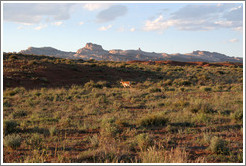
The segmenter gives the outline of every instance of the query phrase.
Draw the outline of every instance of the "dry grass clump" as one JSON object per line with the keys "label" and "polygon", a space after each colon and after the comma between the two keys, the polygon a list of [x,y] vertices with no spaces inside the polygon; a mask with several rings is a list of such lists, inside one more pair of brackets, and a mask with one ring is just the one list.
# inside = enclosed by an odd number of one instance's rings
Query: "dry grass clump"
{"label": "dry grass clump", "polygon": [[220,138],[216,136],[212,138],[210,143],[209,150],[210,150],[214,153],[219,154],[227,154],[229,153],[228,142],[223,139]]}
{"label": "dry grass clump", "polygon": [[140,153],[139,155],[142,163],[185,163],[189,162],[188,158],[188,154],[186,151],[179,148],[172,149],[169,151],[166,150],[162,148],[161,149],[156,147],[157,146],[154,146],[147,149],[147,150]]}
{"label": "dry grass clump", "polygon": [[141,118],[138,122],[139,125],[144,127],[157,126],[164,126],[168,123],[169,119],[165,116],[161,114],[151,114],[147,115]]}
{"label": "dry grass clump", "polygon": [[9,147],[13,149],[15,149],[21,146],[21,144],[22,140],[20,135],[15,134],[11,134],[6,136],[5,136],[3,141],[4,145],[4,146]]}

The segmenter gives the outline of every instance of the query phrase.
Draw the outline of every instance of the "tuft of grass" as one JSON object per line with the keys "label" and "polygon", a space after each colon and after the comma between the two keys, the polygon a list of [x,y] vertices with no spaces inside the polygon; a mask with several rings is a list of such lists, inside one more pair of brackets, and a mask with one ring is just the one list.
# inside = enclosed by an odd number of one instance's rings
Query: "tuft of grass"
{"label": "tuft of grass", "polygon": [[98,147],[99,143],[99,140],[98,135],[94,135],[91,137],[89,137],[89,142],[91,143],[92,147]]}
{"label": "tuft of grass", "polygon": [[20,136],[21,135],[11,134],[6,136],[5,135],[3,142],[4,140],[4,146],[11,147],[9,148],[15,149],[19,147],[20,147],[22,140]]}
{"label": "tuft of grass", "polygon": [[18,110],[14,112],[13,111],[12,117],[14,118],[18,118],[27,116],[27,111],[23,110]]}
{"label": "tuft of grass", "polygon": [[35,149],[41,149],[42,148],[42,144],[43,138],[40,136],[41,135],[36,133],[34,134],[27,140],[26,139],[26,144],[30,146]]}
{"label": "tuft of grass", "polygon": [[189,162],[188,159],[188,155],[186,151],[179,148],[172,149],[169,151],[165,150],[162,148],[158,148],[155,146],[148,148],[147,151],[144,151],[140,153],[140,158],[142,163],[185,163]]}
{"label": "tuft of grass", "polygon": [[157,92],[161,92],[161,89],[159,88],[153,87],[155,88],[150,88],[149,91],[151,93]]}
{"label": "tuft of grass", "polygon": [[139,125],[144,127],[157,126],[165,126],[168,122],[170,120],[163,115],[161,114],[150,114],[140,119],[138,122]]}
{"label": "tuft of grass", "polygon": [[150,134],[143,133],[138,135],[135,137],[135,140],[137,144],[141,151],[142,150],[146,150],[148,146],[149,147],[152,143],[152,140],[149,135]]}
{"label": "tuft of grass", "polygon": [[115,122],[115,118],[107,118],[105,119],[102,120],[101,128],[101,132],[100,130],[101,135],[108,136],[110,136],[115,137],[119,132],[120,134],[120,130],[119,127]]}
{"label": "tuft of grass", "polygon": [[238,122],[242,122],[243,120],[243,111],[244,110],[240,109],[238,110],[232,114],[232,118]]}
{"label": "tuft of grass", "polygon": [[229,154],[229,148],[227,147],[228,143],[227,141],[220,138],[216,136],[212,137],[212,138],[210,142],[209,151],[210,149],[213,153],[220,154]]}
{"label": "tuft of grass", "polygon": [[49,132],[51,136],[53,136],[57,134],[58,132],[57,128],[55,127],[57,126],[52,126],[49,128]]}
{"label": "tuft of grass", "polygon": [[199,88],[203,91],[207,92],[212,91],[212,88],[207,86],[202,86]]}

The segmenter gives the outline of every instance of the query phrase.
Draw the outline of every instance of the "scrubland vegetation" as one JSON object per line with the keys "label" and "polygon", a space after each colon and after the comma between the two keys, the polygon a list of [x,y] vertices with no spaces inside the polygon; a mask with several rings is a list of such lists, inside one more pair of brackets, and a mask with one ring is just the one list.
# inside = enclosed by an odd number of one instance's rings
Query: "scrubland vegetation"
{"label": "scrubland vegetation", "polygon": [[[112,163],[195,163],[238,163],[243,162],[243,68],[237,65],[227,66],[176,66],[160,64],[150,65],[134,63],[98,61],[88,61],[59,59],[42,56],[27,55],[17,55],[5,54],[4,59],[4,84],[3,101],[4,155],[3,162],[10,163],[41,163],[45,162],[76,163]],[[50,66],[57,68],[58,64],[72,74],[77,73],[84,77],[77,77],[69,82],[52,78],[52,73],[47,74]],[[119,83],[121,79],[134,82],[131,88],[124,88]],[[84,74],[91,73],[91,77]],[[64,76],[65,80],[70,76]]]}

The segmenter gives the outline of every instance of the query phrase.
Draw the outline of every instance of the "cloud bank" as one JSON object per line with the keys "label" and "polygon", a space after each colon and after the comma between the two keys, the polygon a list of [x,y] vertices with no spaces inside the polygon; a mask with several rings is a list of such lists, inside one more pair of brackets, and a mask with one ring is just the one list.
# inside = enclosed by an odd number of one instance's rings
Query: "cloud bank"
{"label": "cloud bank", "polygon": [[3,16],[3,20],[6,21],[20,23],[24,25],[25,24],[37,24],[44,20],[48,21],[57,21],[66,20],[70,18],[70,12],[71,8],[76,4],[67,4],[51,3],[47,4],[43,3],[4,3],[3,6],[4,13]]}
{"label": "cloud bank", "polygon": [[181,8],[175,12],[170,14],[168,18],[165,18],[161,15],[153,20],[149,20],[145,21],[145,26],[144,24],[143,30],[148,31],[157,31],[162,32],[170,27],[174,27],[179,30],[202,31],[212,30],[220,28],[230,28],[234,30],[241,30],[243,25],[243,8],[242,4],[211,4],[213,5],[205,4],[200,5],[188,5]]}
{"label": "cloud bank", "polygon": [[122,5],[114,5],[110,7],[109,8],[102,11],[97,14],[96,21],[100,23],[112,21],[121,16],[125,15],[127,12],[127,7],[126,7]]}
{"label": "cloud bank", "polygon": [[87,3],[83,5],[83,8],[89,11],[94,11],[104,9],[106,9],[113,5],[114,4],[108,3]]}

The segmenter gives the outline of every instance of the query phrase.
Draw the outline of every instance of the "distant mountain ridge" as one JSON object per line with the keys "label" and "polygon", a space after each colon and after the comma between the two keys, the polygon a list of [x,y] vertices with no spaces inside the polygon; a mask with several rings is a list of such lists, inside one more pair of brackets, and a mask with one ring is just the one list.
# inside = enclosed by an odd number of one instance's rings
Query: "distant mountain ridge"
{"label": "distant mountain ridge", "polygon": [[63,51],[50,47],[39,47],[41,48],[35,47],[29,47],[29,48],[25,50],[21,50],[19,53],[27,54],[42,55],[52,56],[60,58],[73,58],[73,54],[74,56],[75,52],[69,52]]}
{"label": "distant mountain ridge", "polygon": [[168,60],[188,62],[199,62],[197,61],[206,62],[223,62],[227,61],[232,62],[238,62],[242,63],[244,58],[226,56],[226,55],[215,52],[203,51],[198,50],[191,53],[181,54],[180,53],[174,54],[161,53],[149,52],[142,51],[140,48],[136,50],[124,50],[118,49],[106,50],[105,51],[101,45],[91,43],[87,43],[83,48],[77,50],[77,52],[69,52],[58,50],[54,48],[50,47],[39,47],[41,48],[33,47],[29,47],[28,49],[20,51],[19,53],[27,54],[44,55],[57,57],[61,58],[76,59],[82,59],[86,60],[93,59],[97,60],[118,61],[130,61],[137,60],[146,61],[153,60],[151,61]]}

